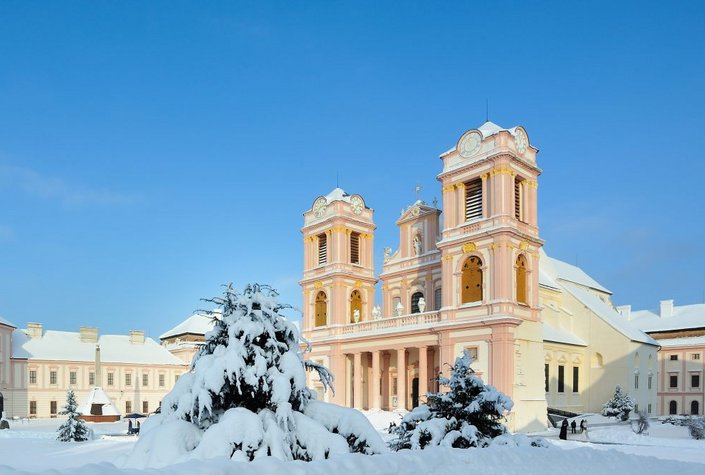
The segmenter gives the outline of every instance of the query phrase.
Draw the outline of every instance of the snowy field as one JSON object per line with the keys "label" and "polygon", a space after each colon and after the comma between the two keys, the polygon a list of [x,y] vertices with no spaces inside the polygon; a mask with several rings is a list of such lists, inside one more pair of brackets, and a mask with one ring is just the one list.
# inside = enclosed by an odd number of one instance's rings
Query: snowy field
{"label": "snowy field", "polygon": [[[186,475],[235,474],[365,474],[438,474],[445,473],[494,474],[521,473],[525,475],[538,474],[573,474],[630,473],[649,474],[666,473],[670,475],[705,473],[705,441],[691,440],[686,428],[653,422],[648,435],[635,435],[626,424],[616,424],[599,416],[590,416],[589,421],[589,441],[581,434],[569,434],[569,441],[557,440],[558,430],[552,430],[542,434],[551,443],[548,449],[495,446],[485,449],[457,449],[437,448],[420,451],[405,451],[374,456],[351,454],[342,455],[330,460],[311,462],[283,462],[272,458],[246,463],[233,462],[223,458],[204,461],[193,461],[156,470],[123,469],[136,440],[135,436],[126,436],[127,425],[126,421],[90,425],[97,438],[83,443],[67,443],[54,440],[60,420],[35,420],[24,423],[12,421],[10,430],[0,431],[0,474],[15,475],[29,473],[76,474],[182,474]],[[371,412],[365,414],[386,439],[385,430],[390,422],[401,418],[398,414],[386,412]]]}

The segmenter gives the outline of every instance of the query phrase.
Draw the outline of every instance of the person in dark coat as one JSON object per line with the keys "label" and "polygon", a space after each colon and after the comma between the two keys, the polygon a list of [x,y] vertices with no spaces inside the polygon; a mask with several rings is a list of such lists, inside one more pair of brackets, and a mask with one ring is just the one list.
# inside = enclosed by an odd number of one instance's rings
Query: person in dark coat
{"label": "person in dark coat", "polygon": [[132,421],[130,418],[128,421],[128,434],[132,434],[133,432],[133,426]]}
{"label": "person in dark coat", "polygon": [[577,424],[575,420],[573,420],[570,425],[571,427],[571,432],[572,434],[576,434],[576,430]]}
{"label": "person in dark coat", "polygon": [[586,427],[586,421],[587,420],[583,419],[580,424],[580,433],[582,434],[584,431]]}
{"label": "person in dark coat", "polygon": [[559,438],[563,440],[567,440],[568,424],[569,426],[567,419],[564,419],[562,423],[560,431]]}

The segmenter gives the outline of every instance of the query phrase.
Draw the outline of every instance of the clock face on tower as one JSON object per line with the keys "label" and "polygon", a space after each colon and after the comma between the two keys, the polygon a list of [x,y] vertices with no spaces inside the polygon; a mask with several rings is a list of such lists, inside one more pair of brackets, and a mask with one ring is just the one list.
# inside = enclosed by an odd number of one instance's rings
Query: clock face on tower
{"label": "clock face on tower", "polygon": [[324,197],[319,197],[315,202],[313,206],[314,215],[317,217],[320,217],[325,213],[327,201]]}
{"label": "clock face on tower", "polygon": [[528,145],[528,139],[524,131],[518,128],[515,135],[515,143],[517,151],[521,154],[525,153],[527,149]]}
{"label": "clock face on tower", "polygon": [[351,207],[353,212],[358,215],[361,214],[364,208],[364,203],[362,198],[358,195],[354,195],[351,199]]}
{"label": "clock face on tower", "polygon": [[460,144],[459,151],[460,155],[464,158],[468,158],[478,152],[481,146],[481,142],[482,142],[480,134],[477,132],[472,132],[465,137]]}

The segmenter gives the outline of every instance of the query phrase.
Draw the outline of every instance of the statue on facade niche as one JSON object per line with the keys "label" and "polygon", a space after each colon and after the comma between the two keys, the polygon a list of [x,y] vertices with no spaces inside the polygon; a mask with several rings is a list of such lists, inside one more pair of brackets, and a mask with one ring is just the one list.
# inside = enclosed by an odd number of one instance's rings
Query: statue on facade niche
{"label": "statue on facade niche", "polygon": [[355,309],[353,313],[353,318],[355,323],[358,323],[360,320],[360,311],[357,309]]}
{"label": "statue on facade niche", "polygon": [[424,297],[420,297],[418,301],[418,305],[419,311],[420,313],[424,313],[426,308],[426,303]]}
{"label": "statue on facade niche", "polygon": [[419,234],[415,234],[413,241],[413,244],[416,257],[417,256],[421,255],[422,247],[422,242],[421,237]]}
{"label": "statue on facade niche", "polygon": [[385,247],[384,250],[384,261],[387,262],[391,257],[392,249],[389,247]]}
{"label": "statue on facade niche", "polygon": [[401,316],[403,313],[404,308],[400,301],[398,302],[395,309],[396,313],[396,316]]}

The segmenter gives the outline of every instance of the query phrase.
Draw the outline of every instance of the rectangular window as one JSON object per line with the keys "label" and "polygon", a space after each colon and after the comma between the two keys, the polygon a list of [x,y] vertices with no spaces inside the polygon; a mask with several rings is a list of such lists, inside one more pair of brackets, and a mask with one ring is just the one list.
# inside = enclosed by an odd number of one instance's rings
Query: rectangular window
{"label": "rectangular window", "polygon": [[442,289],[443,288],[439,287],[434,290],[434,310],[438,311],[439,310],[441,309],[442,303]]}
{"label": "rectangular window", "polygon": [[126,373],[125,376],[125,386],[131,386],[132,384],[132,374],[130,373]]}
{"label": "rectangular window", "polygon": [[579,391],[579,367],[574,366],[573,369],[573,374],[572,389],[574,393],[580,392]]}
{"label": "rectangular window", "polygon": [[144,414],[148,414],[149,412],[149,406],[148,401],[143,401],[142,404],[142,411]]}
{"label": "rectangular window", "polygon": [[35,401],[30,401],[29,404],[29,412],[30,416],[36,416],[37,412],[37,402]]}
{"label": "rectangular window", "polygon": [[50,371],[50,384],[55,385],[57,384],[57,372],[55,371]]}
{"label": "rectangular window", "polygon": [[700,386],[700,375],[698,374],[691,374],[691,387],[694,388],[699,388]]}
{"label": "rectangular window", "polygon": [[29,375],[29,383],[32,384],[36,384],[37,382],[37,371],[35,370],[30,370]]}
{"label": "rectangular window", "polygon": [[165,385],[165,376],[164,374],[160,374],[159,377],[159,387],[164,387]]}
{"label": "rectangular window", "polygon": [[678,359],[678,355],[674,354],[675,355],[670,355],[670,360],[673,361],[677,361]]}
{"label": "rectangular window", "polygon": [[652,406],[650,402],[647,407],[647,411],[650,415],[652,412]]}
{"label": "rectangular window", "polygon": [[559,365],[558,368],[558,392],[563,394],[564,390],[565,368],[563,365]]}
{"label": "rectangular window", "polygon": [[57,401],[50,401],[50,413],[51,417],[56,417],[57,413]]}
{"label": "rectangular window", "polygon": [[94,386],[95,384],[95,373],[93,372],[89,372],[89,384],[90,386]]}
{"label": "rectangular window", "polygon": [[518,220],[522,220],[522,191],[523,185],[522,180],[518,177],[516,177],[514,183],[514,206],[515,218]]}
{"label": "rectangular window", "polygon": [[677,388],[678,386],[678,376],[676,375],[670,375],[669,382],[670,382],[669,387],[672,388]]}
{"label": "rectangular window", "polygon": [[71,371],[70,374],[70,384],[72,385],[76,385],[77,383],[77,372],[73,371]]}
{"label": "rectangular window", "polygon": [[325,233],[318,235],[318,265],[322,265],[327,263],[327,236]]}
{"label": "rectangular window", "polygon": [[144,386],[148,386],[148,373],[147,375],[146,373],[142,375],[142,385]]}
{"label": "rectangular window", "polygon": [[698,353],[693,353],[691,356],[693,360],[700,360],[700,354]]}
{"label": "rectangular window", "polygon": [[648,389],[651,390],[652,388],[652,375],[648,375],[648,380],[647,378],[648,385]]}
{"label": "rectangular window", "polygon": [[114,373],[112,372],[108,372],[107,377],[107,382],[108,386],[113,386],[114,384]]}
{"label": "rectangular window", "polygon": [[360,245],[360,233],[356,232],[352,232],[350,235],[350,262],[353,264],[360,264],[360,255],[359,251]]}
{"label": "rectangular window", "polygon": [[549,365],[547,362],[544,366],[545,386],[545,392],[548,393],[549,391]]}
{"label": "rectangular window", "polygon": [[475,179],[465,184],[465,220],[467,221],[482,218],[482,179]]}
{"label": "rectangular window", "polygon": [[125,401],[125,410],[126,414],[128,414],[132,412],[132,401]]}
{"label": "rectangular window", "polygon": [[634,376],[634,388],[637,389],[639,388],[639,376],[640,375],[636,374]]}

